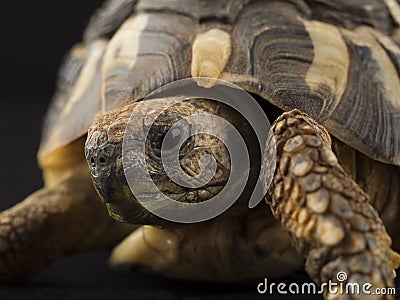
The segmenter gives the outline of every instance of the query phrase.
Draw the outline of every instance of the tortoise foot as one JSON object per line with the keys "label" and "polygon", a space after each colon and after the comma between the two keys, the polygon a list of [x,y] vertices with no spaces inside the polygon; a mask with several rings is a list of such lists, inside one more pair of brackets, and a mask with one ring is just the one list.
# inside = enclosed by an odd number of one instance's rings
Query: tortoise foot
{"label": "tortoise foot", "polygon": [[271,199],[270,204],[274,215],[289,233],[297,250],[307,256],[306,269],[313,280],[323,286],[330,282],[346,287],[351,285],[366,286],[371,285],[365,294],[359,295],[351,290],[343,293],[329,289],[325,286],[325,298],[330,299],[354,299],[367,296],[373,299],[392,299],[392,295],[377,295],[378,289],[384,288],[390,291],[394,288],[393,272],[398,266],[398,255],[391,250],[391,239],[387,233],[385,227],[376,210],[369,202],[368,196],[342,168],[332,150],[330,137],[326,130],[308,116],[296,110],[284,114],[272,125],[277,144],[277,166],[272,186],[270,190]]}

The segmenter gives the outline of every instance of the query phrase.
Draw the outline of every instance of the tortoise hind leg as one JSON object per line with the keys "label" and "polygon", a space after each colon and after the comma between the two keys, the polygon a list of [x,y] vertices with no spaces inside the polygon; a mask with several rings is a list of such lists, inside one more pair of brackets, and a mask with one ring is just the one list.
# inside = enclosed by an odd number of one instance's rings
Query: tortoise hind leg
{"label": "tortoise hind leg", "polygon": [[22,202],[7,210],[0,213],[0,283],[11,283],[25,278],[57,259],[69,254],[80,252],[102,247],[110,247],[114,245],[132,230],[131,226],[118,224],[109,218],[94,189],[86,166],[82,164],[71,170],[71,174],[55,186],[41,189],[29,196]]}
{"label": "tortoise hind leg", "polygon": [[[394,287],[393,270],[399,266],[399,255],[391,250],[391,240],[376,210],[369,202],[368,197],[342,168],[332,150],[330,137],[323,127],[301,112],[295,110],[284,114],[272,125],[277,147],[277,166],[272,186],[269,190],[271,198],[270,204],[275,217],[290,234],[297,250],[307,256],[306,269],[310,276],[319,284],[333,282],[346,284],[352,282],[373,284],[371,289]],[[338,299],[347,298],[352,295],[333,295],[326,291],[326,297]],[[338,276],[338,272],[345,272],[346,276],[342,277]],[[386,299],[392,296],[381,296]]]}

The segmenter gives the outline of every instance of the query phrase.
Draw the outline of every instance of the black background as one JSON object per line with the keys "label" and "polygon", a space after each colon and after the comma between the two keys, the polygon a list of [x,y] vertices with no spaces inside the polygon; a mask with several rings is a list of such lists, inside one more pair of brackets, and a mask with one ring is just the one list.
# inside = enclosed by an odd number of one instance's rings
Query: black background
{"label": "black background", "polygon": [[98,0],[71,0],[67,1],[8,1],[1,4],[0,72],[0,87],[0,113],[1,139],[0,156],[2,161],[0,176],[0,186],[1,194],[0,209],[7,207],[13,202],[22,198],[42,185],[40,172],[36,163],[36,152],[39,144],[42,120],[54,89],[57,70],[59,65],[69,48],[75,43],[80,41],[83,29],[94,9],[100,5],[102,1]]}
{"label": "black background", "polygon": [[[0,130],[0,210],[7,208],[42,186],[41,174],[36,162],[36,153],[40,140],[41,122],[52,95],[58,67],[64,55],[73,44],[80,41],[83,30],[93,10],[101,4],[101,0],[78,0],[54,1],[4,1],[1,6],[0,73]],[[28,282],[18,286],[0,288],[0,299],[142,299],[153,298],[164,299],[187,298],[230,299],[267,298],[256,294],[256,284],[246,285],[229,285],[179,282],[162,279],[156,276],[147,276],[138,274],[116,273],[109,270],[106,264],[107,252],[100,251],[95,253],[67,258],[54,264],[35,276]],[[287,281],[308,281],[307,277],[301,272],[283,280]],[[279,296],[274,294],[268,298],[275,299]]]}

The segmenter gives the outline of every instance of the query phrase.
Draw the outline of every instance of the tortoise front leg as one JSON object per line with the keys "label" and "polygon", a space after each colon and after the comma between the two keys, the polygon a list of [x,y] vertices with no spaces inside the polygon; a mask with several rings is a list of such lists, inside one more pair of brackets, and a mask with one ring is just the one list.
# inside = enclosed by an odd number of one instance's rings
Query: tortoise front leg
{"label": "tortoise front leg", "polygon": [[86,165],[82,165],[70,170],[70,174],[55,187],[41,189],[29,196],[23,201],[11,208],[0,213],[0,284],[13,282],[27,278],[34,272],[39,270],[57,259],[70,254],[86,251],[93,249],[113,246],[132,230],[131,226],[113,221],[108,215],[93,187]]}
{"label": "tortoise front leg", "polygon": [[[373,285],[371,289],[394,286],[393,276],[395,268],[399,266],[399,255],[391,250],[391,240],[375,208],[370,205],[368,197],[342,168],[332,150],[330,137],[326,130],[308,116],[296,110],[282,115],[274,124],[272,129],[276,139],[277,151],[277,164],[273,184],[269,190],[270,198],[269,204],[275,217],[290,234],[297,250],[307,256],[306,269],[310,276],[319,284],[326,283],[330,280],[336,283],[369,283]],[[328,290],[325,295],[330,298],[353,298],[350,295],[329,294]],[[346,272],[347,281],[339,281],[336,275],[340,272]],[[388,299],[393,296],[382,296],[382,299]]]}
{"label": "tortoise front leg", "polygon": [[272,216],[271,212],[264,209],[257,209],[243,215],[219,218],[206,222],[196,224],[184,225],[175,229],[162,229],[151,226],[142,226],[136,230],[114,249],[110,261],[111,265],[117,269],[123,266],[134,266],[134,269],[154,271],[167,277],[188,280],[222,281],[222,282],[258,280],[264,277],[272,278],[289,274],[303,265],[304,259],[293,249],[289,235],[285,232]]}

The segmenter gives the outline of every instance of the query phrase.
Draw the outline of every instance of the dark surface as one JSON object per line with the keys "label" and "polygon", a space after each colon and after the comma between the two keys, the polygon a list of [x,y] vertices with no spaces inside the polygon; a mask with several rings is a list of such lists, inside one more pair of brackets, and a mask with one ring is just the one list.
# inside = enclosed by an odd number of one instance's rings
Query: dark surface
{"label": "dark surface", "polygon": [[[36,163],[36,153],[39,142],[41,122],[52,93],[58,65],[68,48],[80,39],[84,26],[94,7],[99,6],[100,0],[81,0],[57,1],[8,1],[2,7],[2,44],[0,48],[2,61],[0,101],[1,105],[0,114],[1,142],[0,153],[1,160],[0,185],[1,194],[0,210],[7,208],[42,186],[41,174]],[[106,267],[107,253],[100,251],[95,253],[66,258],[45,269],[27,282],[17,286],[0,288],[0,299],[147,299],[151,298],[164,299],[184,298],[189,299],[248,299],[252,298],[287,299],[319,299],[322,297],[301,296],[279,296],[278,294],[259,296],[256,291],[256,283],[247,285],[237,284],[232,285],[182,282],[163,279],[156,276],[142,275],[135,273],[114,273]],[[303,272],[283,280],[287,282],[300,282],[309,280]]]}

